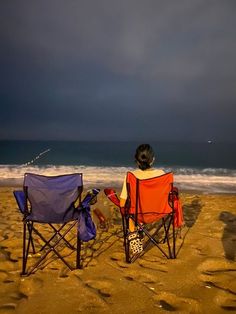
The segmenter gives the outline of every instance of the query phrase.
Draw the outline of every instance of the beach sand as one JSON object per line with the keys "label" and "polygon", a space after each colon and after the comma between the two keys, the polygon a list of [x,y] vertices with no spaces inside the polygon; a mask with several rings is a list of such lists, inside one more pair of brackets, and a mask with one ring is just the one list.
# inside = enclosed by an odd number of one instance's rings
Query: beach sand
{"label": "beach sand", "polygon": [[118,210],[101,192],[98,198],[98,203],[93,205],[92,209],[99,208],[105,215],[109,223],[108,230],[101,229],[95,217],[94,219],[98,226],[96,239],[83,245],[84,266],[82,270],[69,271],[61,261],[55,259],[44,268],[27,277],[21,277],[22,237],[22,217],[18,210],[12,193],[14,187],[0,187],[0,313],[32,313],[37,314],[50,313],[114,313],[167,313],[171,312],[182,313],[219,313],[236,312],[236,195],[206,195],[190,193],[181,193],[181,198],[184,208],[185,226],[177,240],[177,258],[173,260],[167,259],[161,255],[160,251],[153,247],[144,255],[132,264],[126,264],[123,247],[121,222]]}

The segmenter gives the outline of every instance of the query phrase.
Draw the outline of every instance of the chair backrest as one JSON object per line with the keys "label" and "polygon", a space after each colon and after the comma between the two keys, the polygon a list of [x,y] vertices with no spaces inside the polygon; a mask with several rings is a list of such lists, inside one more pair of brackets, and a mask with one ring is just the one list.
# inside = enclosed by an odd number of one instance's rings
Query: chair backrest
{"label": "chair backrest", "polygon": [[[55,176],[46,176],[30,173],[25,173],[23,186],[26,198],[30,204],[29,212],[30,211],[29,219],[41,222],[55,222],[61,223],[66,220],[73,218],[65,215],[70,211],[70,208],[73,208],[76,201],[81,195],[83,188],[83,179],[81,173],[70,174]],[[27,207],[27,201],[26,204]]]}
{"label": "chair backrest", "polygon": [[134,214],[137,221],[144,223],[151,223],[158,220],[167,214],[173,211],[171,204],[169,202],[169,194],[172,190],[173,186],[173,173],[167,173],[161,176],[148,179],[140,179],[136,178],[134,174],[128,171],[127,176],[128,205],[127,205],[129,214]]}

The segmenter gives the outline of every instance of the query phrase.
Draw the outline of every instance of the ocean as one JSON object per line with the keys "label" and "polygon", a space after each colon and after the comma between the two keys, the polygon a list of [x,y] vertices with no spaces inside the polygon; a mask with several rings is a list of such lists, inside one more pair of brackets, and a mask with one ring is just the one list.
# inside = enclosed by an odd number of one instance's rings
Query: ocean
{"label": "ocean", "polygon": [[[84,183],[85,187],[113,187],[120,188],[126,172],[135,168],[134,157],[135,149],[141,143],[133,142],[89,142],[57,141],[0,141],[0,185],[9,186],[17,186],[22,185],[24,172],[32,172],[47,175],[54,175],[78,172],[83,172]],[[156,156],[155,167],[162,168],[165,172],[170,171],[174,172],[175,184],[182,190],[194,191],[202,193],[236,193],[236,145],[231,143],[206,142],[202,143],[164,142],[150,142],[154,149]]]}

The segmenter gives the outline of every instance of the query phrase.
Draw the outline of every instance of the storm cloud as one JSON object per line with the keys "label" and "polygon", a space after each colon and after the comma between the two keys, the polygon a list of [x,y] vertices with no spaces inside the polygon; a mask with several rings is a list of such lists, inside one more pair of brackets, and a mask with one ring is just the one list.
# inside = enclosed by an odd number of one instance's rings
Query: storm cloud
{"label": "storm cloud", "polygon": [[1,105],[0,124],[0,139],[44,139],[87,140],[173,140],[204,141],[210,138],[219,141],[235,141],[236,126],[235,122],[236,110],[236,2],[232,0],[182,0],[178,1],[140,0],[117,1],[113,0],[63,0],[22,0],[20,1],[1,1],[0,8],[1,27],[0,32],[1,45],[0,56],[0,101]]}

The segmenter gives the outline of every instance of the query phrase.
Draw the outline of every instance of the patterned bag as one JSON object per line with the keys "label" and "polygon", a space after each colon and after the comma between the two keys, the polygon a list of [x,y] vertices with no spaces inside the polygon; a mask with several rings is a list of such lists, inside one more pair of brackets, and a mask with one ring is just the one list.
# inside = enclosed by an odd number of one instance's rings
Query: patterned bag
{"label": "patterned bag", "polygon": [[141,253],[143,250],[143,246],[142,241],[138,232],[134,231],[136,232],[129,233],[128,236],[129,246],[132,253],[135,254]]}

